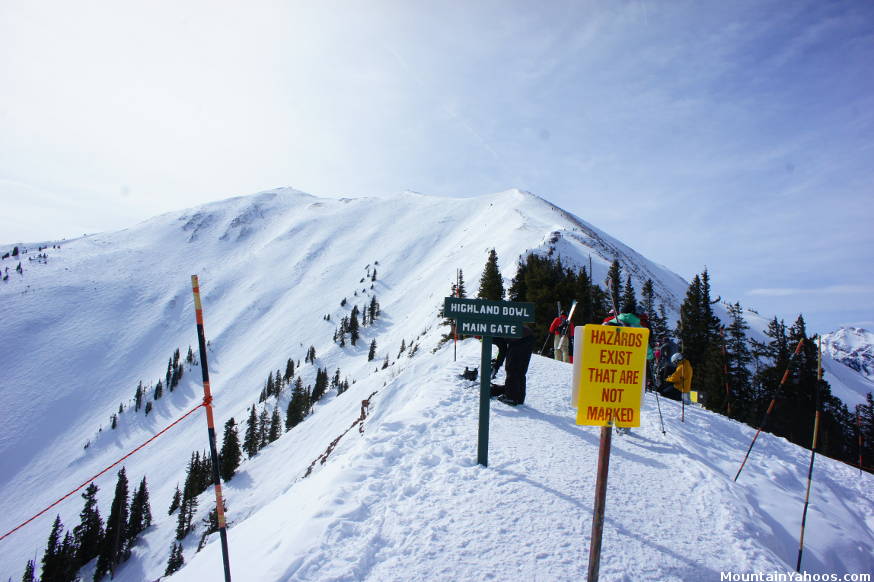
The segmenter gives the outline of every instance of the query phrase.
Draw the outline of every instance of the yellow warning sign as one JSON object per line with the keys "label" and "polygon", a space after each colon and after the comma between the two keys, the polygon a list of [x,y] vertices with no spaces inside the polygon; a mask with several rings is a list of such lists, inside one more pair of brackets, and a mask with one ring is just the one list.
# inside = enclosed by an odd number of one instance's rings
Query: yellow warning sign
{"label": "yellow warning sign", "polygon": [[621,427],[640,427],[640,412],[645,374],[649,330],[645,328],[635,328],[589,324],[584,326],[582,335],[581,358],[578,371],[577,410],[576,424],[580,425],[603,426],[610,424]]}

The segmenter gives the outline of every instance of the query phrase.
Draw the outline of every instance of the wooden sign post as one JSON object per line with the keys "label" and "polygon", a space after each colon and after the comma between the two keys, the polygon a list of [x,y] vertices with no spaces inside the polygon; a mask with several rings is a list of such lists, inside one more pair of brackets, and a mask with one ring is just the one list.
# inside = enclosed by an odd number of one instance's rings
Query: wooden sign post
{"label": "wooden sign post", "polygon": [[594,582],[598,581],[605,511],[612,433],[612,427],[640,427],[640,412],[645,373],[649,330],[645,328],[634,328],[594,325],[585,325],[582,331],[581,357],[574,357],[574,379],[573,394],[576,399],[577,413],[576,423],[580,425],[601,426],[601,431],[588,570],[588,581]]}
{"label": "wooden sign post", "polygon": [[491,382],[491,363],[492,337],[520,338],[523,334],[523,324],[534,320],[534,303],[512,302],[446,297],[444,304],[444,316],[456,320],[457,335],[482,336],[482,344],[480,374],[480,393],[477,462],[487,467],[488,457],[489,421]]}

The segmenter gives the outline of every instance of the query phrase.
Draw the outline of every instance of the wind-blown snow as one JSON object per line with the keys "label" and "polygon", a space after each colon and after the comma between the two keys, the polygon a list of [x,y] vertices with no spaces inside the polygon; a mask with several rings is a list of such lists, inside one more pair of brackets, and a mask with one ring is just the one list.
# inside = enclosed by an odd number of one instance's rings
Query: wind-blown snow
{"label": "wind-blown snow", "polygon": [[[0,530],[7,531],[148,438],[201,400],[198,369],[188,369],[179,387],[156,402],[153,414],[123,412],[117,431],[108,430],[108,416],[129,403],[139,380],[150,387],[162,376],[173,349],[197,346],[189,275],[200,275],[217,426],[233,415],[239,423],[257,398],[267,374],[316,347],[318,365],[357,381],[346,394],[327,396],[307,420],[245,463],[226,487],[232,567],[235,580],[561,580],[579,579],[585,571],[598,429],[576,427],[567,400],[570,366],[534,357],[529,375],[529,400],[517,410],[493,402],[490,467],[475,465],[477,390],[456,376],[465,365],[478,366],[478,343],[466,340],[453,363],[451,345],[433,353],[439,334],[437,313],[459,266],[474,293],[489,248],[496,248],[507,283],[514,273],[516,258],[531,250],[546,252],[556,231],[555,251],[570,264],[587,265],[591,254],[595,281],[603,280],[613,256],[619,256],[638,287],[651,276],[665,304],[677,305],[686,288],[683,280],[584,222],[530,194],[517,191],[459,200],[405,194],[383,199],[321,199],[291,190],[277,190],[160,216],[128,230],[67,241],[42,264],[24,262],[25,274],[0,285],[3,315],[0,390]],[[676,403],[661,401],[667,436],[658,431],[654,400],[646,398],[643,428],[614,442],[602,570],[603,579],[718,579],[718,571],[788,570],[794,564],[808,454],[783,440],[763,434],[738,484],[731,481],[753,430],[699,409],[687,410],[687,423],[679,423]],[[810,571],[861,572],[874,568],[874,485],[870,476],[823,457],[817,463],[804,562]],[[132,484],[147,475],[155,520],[115,579],[151,580],[163,575],[177,519],[165,511],[192,451],[207,448],[205,422],[200,411],[125,463]],[[82,500],[76,496],[0,543],[0,573],[18,579],[27,559],[39,558],[56,512],[69,529],[77,523]],[[362,306],[375,292],[384,314],[375,326],[364,328],[359,346],[340,348],[330,340],[337,321],[355,304]],[[196,554],[197,534],[185,540],[186,566],[173,578],[199,580],[222,575],[217,538]],[[325,464],[303,480],[308,465],[359,416],[361,401],[375,392],[363,433],[351,429]],[[102,515],[107,516],[116,475],[114,471],[97,481]],[[414,357],[397,355],[401,339],[420,346]],[[212,504],[212,491],[200,497],[199,520]],[[380,346],[375,362],[365,359],[371,338]],[[378,270],[373,290],[364,278],[367,267]],[[311,383],[316,366],[302,364],[304,381]],[[387,354],[394,365],[375,372]]]}

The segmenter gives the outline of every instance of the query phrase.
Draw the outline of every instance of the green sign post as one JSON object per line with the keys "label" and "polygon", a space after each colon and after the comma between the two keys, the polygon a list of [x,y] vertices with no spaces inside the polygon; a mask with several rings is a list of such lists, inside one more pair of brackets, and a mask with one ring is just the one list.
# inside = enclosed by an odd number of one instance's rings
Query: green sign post
{"label": "green sign post", "polygon": [[524,323],[534,321],[534,303],[495,301],[449,297],[445,297],[444,316],[456,320],[458,335],[473,335],[482,337],[482,344],[480,374],[480,395],[477,463],[487,467],[489,422],[489,410],[491,383],[491,365],[492,337],[522,338]]}

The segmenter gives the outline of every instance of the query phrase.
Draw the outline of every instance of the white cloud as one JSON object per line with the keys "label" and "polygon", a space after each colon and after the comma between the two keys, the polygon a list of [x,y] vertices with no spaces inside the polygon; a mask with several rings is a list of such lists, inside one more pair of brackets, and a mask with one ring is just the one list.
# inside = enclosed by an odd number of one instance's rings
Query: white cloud
{"label": "white cloud", "polygon": [[772,296],[776,297],[802,295],[839,295],[862,294],[869,294],[874,293],[874,285],[834,285],[830,286],[817,288],[813,287],[807,288],[759,288],[750,290],[746,292],[747,295],[756,296]]}

